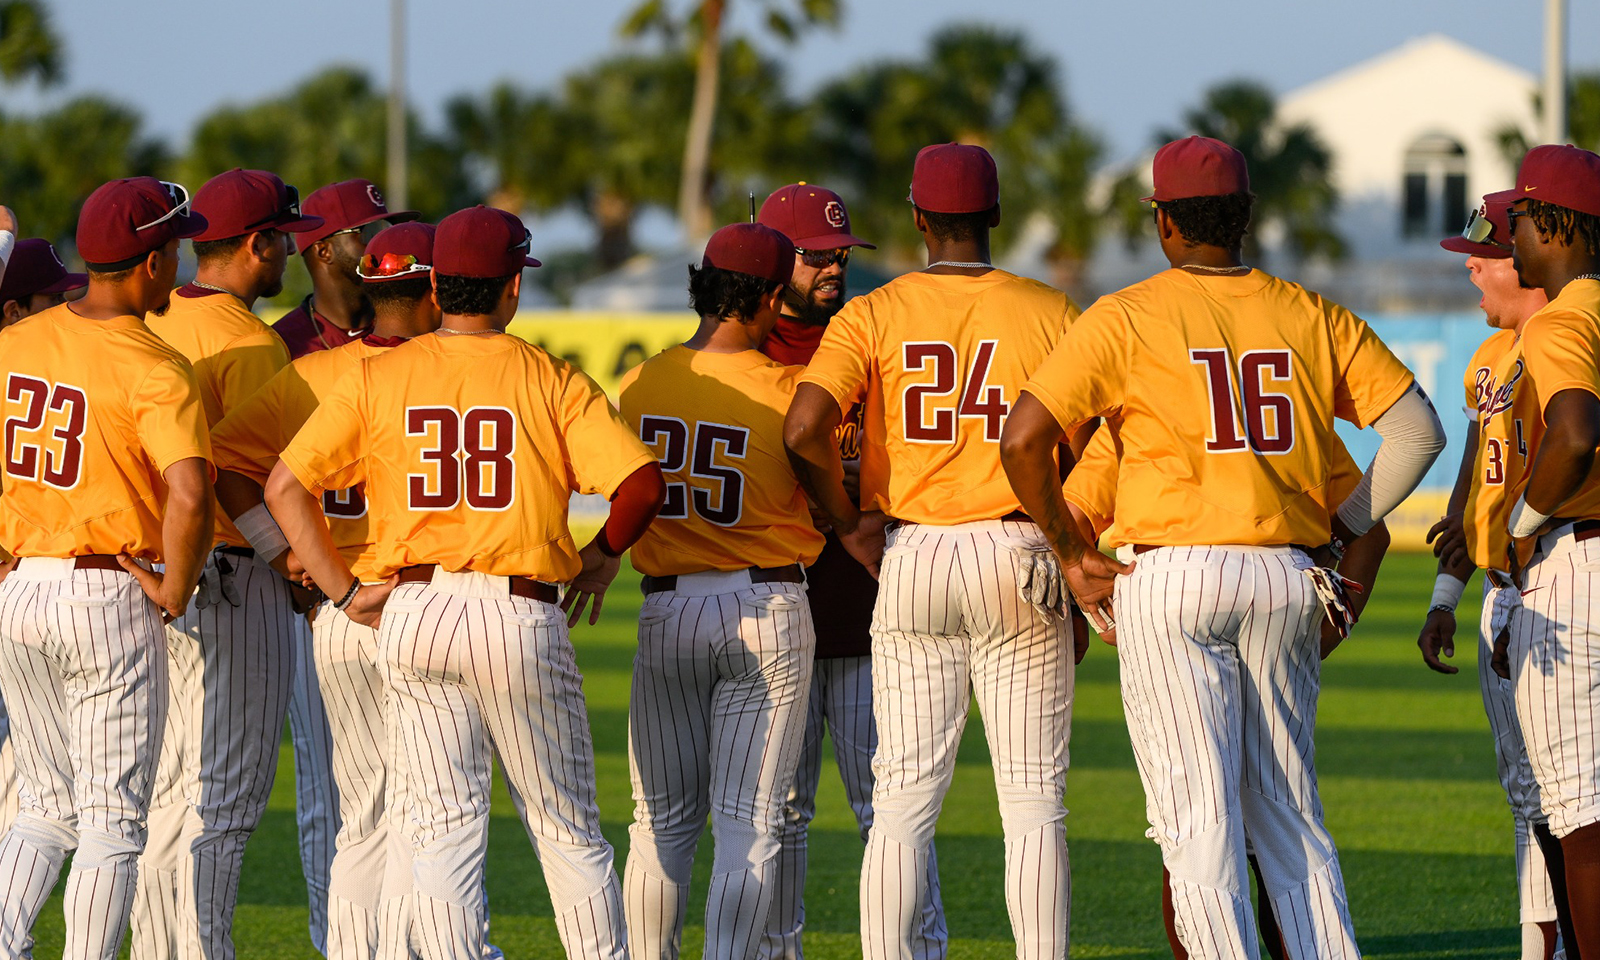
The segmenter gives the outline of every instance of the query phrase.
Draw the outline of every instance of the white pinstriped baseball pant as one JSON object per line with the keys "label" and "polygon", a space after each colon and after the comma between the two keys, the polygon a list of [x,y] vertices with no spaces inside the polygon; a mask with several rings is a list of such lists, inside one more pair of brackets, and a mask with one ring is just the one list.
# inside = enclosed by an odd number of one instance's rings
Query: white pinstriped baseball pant
{"label": "white pinstriped baseball pant", "polygon": [[1498,776],[1512,812],[1521,924],[1548,922],[1556,920],[1554,896],[1544,856],[1532,832],[1533,825],[1544,822],[1538,785],[1531,768],[1516,713],[1513,683],[1496,675],[1491,667],[1493,643],[1497,634],[1507,628],[1519,599],[1518,590],[1495,587],[1486,577],[1479,633],[1478,658],[1480,688],[1494,743]]}
{"label": "white pinstriped baseball pant", "polygon": [[1540,554],[1526,569],[1521,601],[1511,614],[1509,660],[1516,709],[1531,768],[1540,789],[1540,801],[1552,834],[1559,838],[1600,819],[1600,654],[1600,539],[1575,541],[1569,524],[1540,537]]}
{"label": "white pinstriped baseball pant", "polygon": [[[871,656],[852,656],[815,659],[800,758],[794,782],[784,806],[779,837],[780,851],[772,883],[773,893],[765,932],[757,956],[763,960],[803,960],[804,892],[806,878],[808,828],[815,815],[817,793],[822,773],[824,731],[831,737],[835,761],[863,843],[867,840],[872,822],[872,759],[878,740],[872,714]],[[930,845],[928,864],[928,900],[921,917],[920,938],[914,944],[913,955],[919,960],[942,960],[948,953],[948,934],[940,891],[935,845]]]}
{"label": "white pinstriped baseball pant", "polygon": [[771,901],[771,882],[779,851],[778,834],[782,808],[798,763],[815,643],[811,613],[803,584],[751,582],[747,571],[680,574],[676,589],[648,595],[641,610],[629,714],[630,767],[636,808],[624,878],[630,953],[636,960],[678,957],[696,845],[709,815],[714,839],[714,862],[706,909],[704,957],[722,960],[745,960],[755,955]]}
{"label": "white pinstriped baseball pant", "polygon": [[863,950],[865,960],[914,959],[930,897],[928,874],[935,824],[955,766],[957,751],[975,693],[992,758],[1005,843],[1005,895],[1019,959],[1066,958],[1069,944],[1070,880],[1063,805],[1075,681],[1069,625],[1041,614],[1017,594],[1016,558],[1005,541],[1023,539],[1045,543],[1037,525],[1025,522],[987,521],[947,526],[903,524],[889,532],[872,630],[873,709],[879,739],[874,759],[873,822],[869,832],[860,888]]}
{"label": "white pinstriped baseball pant", "polygon": [[287,582],[260,559],[212,553],[208,566],[224,559],[234,567],[233,585],[241,604],[219,602],[203,609],[193,606],[166,629],[172,694],[150,815],[150,838],[139,864],[139,891],[133,912],[132,960],[231,960],[236,955],[231,933],[244,847],[262,818],[277,770],[279,747],[298,655],[297,632],[309,632],[303,618],[291,609]]}
{"label": "white pinstriped baseball pant", "polygon": [[1246,833],[1291,956],[1303,960],[1359,957],[1336,851],[1324,824],[1313,763],[1313,737],[1319,685],[1320,605],[1303,570],[1311,564],[1304,553],[1289,547],[1198,546],[1160,548],[1137,556],[1135,572],[1117,580],[1114,602],[1123,701],[1152,829],[1169,873],[1178,935],[1193,958],[1257,958],[1257,932],[1249,895]]}
{"label": "white pinstriped baseball pant", "polygon": [[379,656],[393,697],[408,768],[414,919],[423,956],[431,960],[477,957],[488,934],[484,877],[492,750],[497,749],[528,833],[544,871],[566,955],[587,960],[620,960],[627,956],[620,887],[612,866],[614,852],[600,831],[592,739],[578,671],[563,614],[555,605],[510,595],[508,578],[439,570],[430,583],[402,583],[390,594],[379,630]]}
{"label": "white pinstriped baseball pant", "polygon": [[137,858],[146,838],[145,823],[167,707],[167,660],[160,614],[132,576],[121,571],[74,570],[72,560],[27,557],[0,585],[0,686],[12,711],[22,798],[19,815],[0,841],[0,957],[32,957],[31,930],[68,854],[74,855],[65,894],[66,935],[65,958],[115,959],[128,922],[136,884]]}

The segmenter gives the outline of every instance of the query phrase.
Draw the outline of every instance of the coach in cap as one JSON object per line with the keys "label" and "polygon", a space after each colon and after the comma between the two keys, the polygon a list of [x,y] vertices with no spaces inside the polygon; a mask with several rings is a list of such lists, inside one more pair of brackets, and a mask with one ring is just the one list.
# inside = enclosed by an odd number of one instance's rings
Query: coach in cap
{"label": "coach in cap", "polygon": [[64,302],[68,294],[83,290],[88,284],[87,274],[68,272],[50,241],[34,238],[17,243],[0,281],[0,329],[28,316]]}
{"label": "coach in cap", "polygon": [[357,267],[368,243],[386,226],[418,219],[417,211],[390,211],[377,187],[366,179],[351,179],[321,187],[305,198],[305,213],[322,218],[323,225],[299,235],[301,254],[314,289],[299,305],[272,325],[285,342],[292,358],[340,346],[362,337],[371,326],[373,309]]}
{"label": "coach in cap", "polygon": [[1521,569],[1522,602],[1511,615],[1508,656],[1517,712],[1551,834],[1559,839],[1576,942],[1567,946],[1588,957],[1600,957],[1600,738],[1593,734],[1600,704],[1600,599],[1590,590],[1591,570],[1600,560],[1600,338],[1600,155],[1572,146],[1546,145],[1531,149],[1519,168],[1516,188],[1484,199],[1508,201],[1514,261],[1523,284],[1543,289],[1551,302],[1528,319],[1521,334],[1525,370],[1538,392],[1545,428],[1524,492],[1511,510],[1509,529],[1516,542],[1508,559],[1514,575]]}
{"label": "coach in cap", "polygon": [[[174,672],[169,715],[134,923],[134,957],[140,960],[189,952],[208,957],[232,956],[231,926],[243,847],[261,818],[276,771],[279,737],[296,669],[294,658],[310,631],[293,610],[284,552],[275,545],[273,524],[238,526],[218,508],[215,548],[190,611],[169,629]],[[295,234],[320,227],[321,219],[301,213],[297,190],[269,171],[235,169],[212,178],[195,195],[194,206],[209,222],[193,242],[198,263],[196,280],[174,291],[169,307],[148,319],[149,328],[190,360],[199,381],[210,428],[269,380],[289,359],[281,341],[250,309],[257,299],[279,293]],[[327,853],[305,861],[314,919],[321,914],[333,834],[331,774],[314,775],[306,745],[329,738],[306,713],[295,715],[298,807],[321,817]],[[307,801],[321,782],[327,801]]]}

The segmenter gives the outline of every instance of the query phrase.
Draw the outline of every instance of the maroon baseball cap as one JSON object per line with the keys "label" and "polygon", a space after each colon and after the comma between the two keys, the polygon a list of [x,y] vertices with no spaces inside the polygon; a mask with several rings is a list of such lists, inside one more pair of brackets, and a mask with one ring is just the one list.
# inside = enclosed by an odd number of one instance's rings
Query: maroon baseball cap
{"label": "maroon baseball cap", "polygon": [[418,220],[391,226],[378,233],[367,245],[363,256],[357,266],[357,275],[367,282],[382,282],[426,274],[432,270],[436,227]]}
{"label": "maroon baseball cap", "polygon": [[1170,142],[1157,151],[1152,166],[1153,195],[1141,198],[1141,202],[1166,202],[1197,197],[1230,195],[1250,192],[1249,174],[1244,156],[1232,146],[1216,139],[1198,136],[1192,136]]}
{"label": "maroon baseball cap", "polygon": [[954,143],[927,145],[919,151],[915,160],[909,200],[920,209],[937,213],[970,213],[990,210],[999,203],[999,187],[997,169],[993,157],[983,147]]}
{"label": "maroon baseball cap", "polygon": [[88,277],[84,274],[68,272],[51,242],[43,239],[26,239],[17,243],[5,268],[4,278],[0,283],[0,305],[10,301],[22,301],[34,295],[63,293],[86,286]]}
{"label": "maroon baseball cap", "polygon": [[796,248],[824,250],[858,246],[876,250],[873,245],[851,234],[848,212],[840,196],[828,189],[801,182],[783,187],[772,193],[762,205],[756,221],[792,238]]}
{"label": "maroon baseball cap", "polygon": [[111,181],[96,189],[81,207],[76,234],[76,245],[80,256],[91,266],[113,266],[146,256],[175,238],[192,238],[208,228],[206,217],[192,210],[189,193],[182,185],[145,176]]}
{"label": "maroon baseball cap", "polygon": [[720,228],[708,240],[701,264],[702,268],[716,268],[750,275],[785,284],[789,282],[793,273],[795,244],[786,235],[762,223],[737,223]]}
{"label": "maroon baseball cap", "polygon": [[386,220],[395,224],[417,220],[420,215],[417,211],[389,211],[382,195],[373,183],[365,179],[358,178],[325,185],[307,196],[304,206],[305,212],[321,217],[324,221],[322,226],[308,232],[300,238],[303,249],[341,231],[355,229],[380,220]]}
{"label": "maroon baseball cap", "polygon": [[434,267],[442,275],[475,278],[496,278],[519,274],[524,267],[541,267],[541,261],[527,255],[532,237],[524,223],[512,213],[496,208],[480,205],[450,214],[437,225],[434,241]]}
{"label": "maroon baseball cap", "polygon": [[302,215],[297,190],[269,171],[234,169],[211,178],[194,195],[194,208],[208,220],[207,230],[193,238],[201,242],[226,239],[268,229],[292,233],[301,233],[322,226],[321,217]]}
{"label": "maroon baseball cap", "polygon": [[1535,147],[1527,153],[1520,164],[1515,188],[1486,196],[1485,201],[1501,201],[1509,205],[1525,199],[1542,201],[1594,216],[1600,216],[1600,155],[1571,145],[1548,144]]}
{"label": "maroon baseball cap", "polygon": [[1440,247],[1452,252],[1489,259],[1503,259],[1512,257],[1508,211],[1510,205],[1508,201],[1491,199],[1498,194],[1486,196],[1481,207],[1471,213],[1467,222],[1460,234],[1440,241]]}

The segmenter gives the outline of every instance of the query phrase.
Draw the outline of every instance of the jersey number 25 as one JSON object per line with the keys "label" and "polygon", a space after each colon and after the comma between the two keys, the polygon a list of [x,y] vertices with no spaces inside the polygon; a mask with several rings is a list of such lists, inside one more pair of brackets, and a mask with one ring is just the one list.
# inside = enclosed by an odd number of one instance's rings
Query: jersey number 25
{"label": "jersey number 25", "polygon": [[[717,463],[718,455],[731,459],[744,459],[748,449],[749,432],[746,428],[702,421],[696,423],[691,450],[689,427],[682,419],[659,416],[642,416],[638,433],[645,444],[658,450],[661,469],[668,476],[666,500],[658,516],[663,519],[688,519],[690,508],[703,519],[718,526],[736,526],[742,516],[745,477],[737,468]],[[689,477],[715,482],[721,488],[714,502],[711,489],[673,480],[672,476],[682,476],[687,466]]]}

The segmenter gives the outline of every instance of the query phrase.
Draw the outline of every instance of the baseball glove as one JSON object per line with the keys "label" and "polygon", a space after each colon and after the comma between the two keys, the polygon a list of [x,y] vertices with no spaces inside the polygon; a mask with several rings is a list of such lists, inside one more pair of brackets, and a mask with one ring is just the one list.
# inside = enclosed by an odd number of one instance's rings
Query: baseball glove
{"label": "baseball glove", "polygon": [[1347,638],[1357,618],[1350,601],[1350,593],[1360,593],[1364,589],[1359,583],[1343,576],[1336,571],[1326,567],[1312,566],[1304,571],[1311,580],[1318,599],[1321,603],[1329,622],[1338,632],[1341,639]]}

